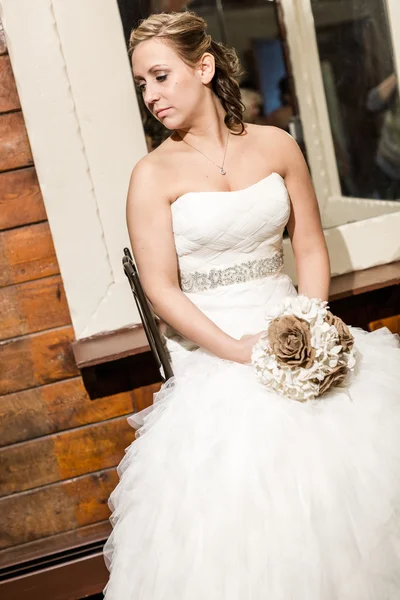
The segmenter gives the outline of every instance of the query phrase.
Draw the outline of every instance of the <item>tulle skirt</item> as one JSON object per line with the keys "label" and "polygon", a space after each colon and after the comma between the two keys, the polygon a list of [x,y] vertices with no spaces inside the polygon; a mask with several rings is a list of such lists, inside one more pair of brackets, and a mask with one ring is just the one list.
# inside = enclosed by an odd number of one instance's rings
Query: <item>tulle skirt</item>
{"label": "tulle skirt", "polygon": [[138,439],[128,448],[119,468],[120,482],[111,497],[113,532],[105,547],[106,562],[111,571],[105,600],[400,600],[400,352],[397,338],[384,329],[370,334],[353,329],[360,360],[349,385],[329,391],[322,399],[301,404],[268,391],[257,379],[251,366],[221,360],[201,349],[187,352],[184,359],[175,365],[175,376],[155,394],[153,407],[128,419],[138,431]]}

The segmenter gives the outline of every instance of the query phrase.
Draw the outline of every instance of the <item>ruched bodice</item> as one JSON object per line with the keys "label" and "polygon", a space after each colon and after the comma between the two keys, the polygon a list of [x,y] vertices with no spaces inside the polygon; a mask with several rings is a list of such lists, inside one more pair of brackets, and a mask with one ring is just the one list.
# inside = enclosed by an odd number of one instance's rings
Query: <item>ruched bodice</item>
{"label": "ruched bodice", "polygon": [[266,258],[281,248],[282,235],[290,214],[290,205],[288,195],[283,178],[277,173],[273,174],[242,190],[222,192],[189,192],[178,198],[172,205],[173,228],[179,265],[182,271],[191,271],[226,267],[246,260]]}
{"label": "ruched bodice", "polygon": [[[249,187],[237,191],[189,192],[179,197],[172,205],[173,229],[180,274],[181,288],[198,307],[225,332],[237,338],[246,333],[255,333],[264,327],[266,306],[276,303],[279,299],[296,293],[290,280],[283,272],[282,236],[290,215],[290,202],[284,179],[277,173],[273,173]],[[171,328],[167,328],[166,336],[172,362],[196,346],[184,339]]]}

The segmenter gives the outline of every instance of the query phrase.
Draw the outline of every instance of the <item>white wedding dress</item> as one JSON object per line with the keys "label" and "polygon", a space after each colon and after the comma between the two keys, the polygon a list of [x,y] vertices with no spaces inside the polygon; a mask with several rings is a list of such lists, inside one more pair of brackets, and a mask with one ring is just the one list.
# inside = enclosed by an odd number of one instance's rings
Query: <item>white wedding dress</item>
{"label": "white wedding dress", "polygon": [[[353,328],[360,361],[349,385],[329,392],[320,400],[303,403],[284,398],[266,389],[257,379],[252,367],[220,359],[168,330],[167,341],[175,374],[154,397],[154,406],[128,419],[139,432],[138,439],[128,448],[119,468],[121,480],[111,497],[113,532],[105,547],[105,559],[111,571],[105,600],[400,600],[400,353],[398,339],[385,329],[370,334]],[[290,213],[289,199],[282,176],[274,173],[246,189],[230,192],[195,192],[182,195],[172,206],[173,225],[183,292],[223,330],[235,337],[264,330],[269,308],[296,292],[289,278],[282,273],[282,235]]]}

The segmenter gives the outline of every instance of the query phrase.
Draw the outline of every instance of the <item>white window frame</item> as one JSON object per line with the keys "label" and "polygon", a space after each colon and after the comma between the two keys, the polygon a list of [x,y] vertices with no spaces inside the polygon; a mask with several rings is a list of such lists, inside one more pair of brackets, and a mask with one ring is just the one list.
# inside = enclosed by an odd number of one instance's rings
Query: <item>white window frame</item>
{"label": "white window frame", "polygon": [[[400,259],[400,204],[396,202],[351,198],[343,196],[341,190],[318,51],[317,41],[311,0],[281,0],[292,66],[309,163],[318,199],[331,259],[332,275],[337,275],[395,261]],[[397,72],[400,64],[400,3],[396,0],[386,0]],[[288,261],[292,270],[294,266],[293,259],[287,247]]]}
{"label": "white window frame", "polygon": [[122,266],[123,249],[129,242],[125,219],[126,194],[132,168],[147,150],[116,0],[0,0],[1,15],[19,95],[70,311],[76,338],[81,339],[103,332],[112,331],[140,321]]}

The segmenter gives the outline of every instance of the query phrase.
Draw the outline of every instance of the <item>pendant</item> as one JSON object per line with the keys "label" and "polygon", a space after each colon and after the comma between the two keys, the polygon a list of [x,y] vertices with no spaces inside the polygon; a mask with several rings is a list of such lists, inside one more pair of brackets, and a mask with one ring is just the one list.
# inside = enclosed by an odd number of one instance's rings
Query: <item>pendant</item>
{"label": "pendant", "polygon": [[220,173],[223,175],[227,174],[226,173],[226,171],[222,168],[221,167]]}

